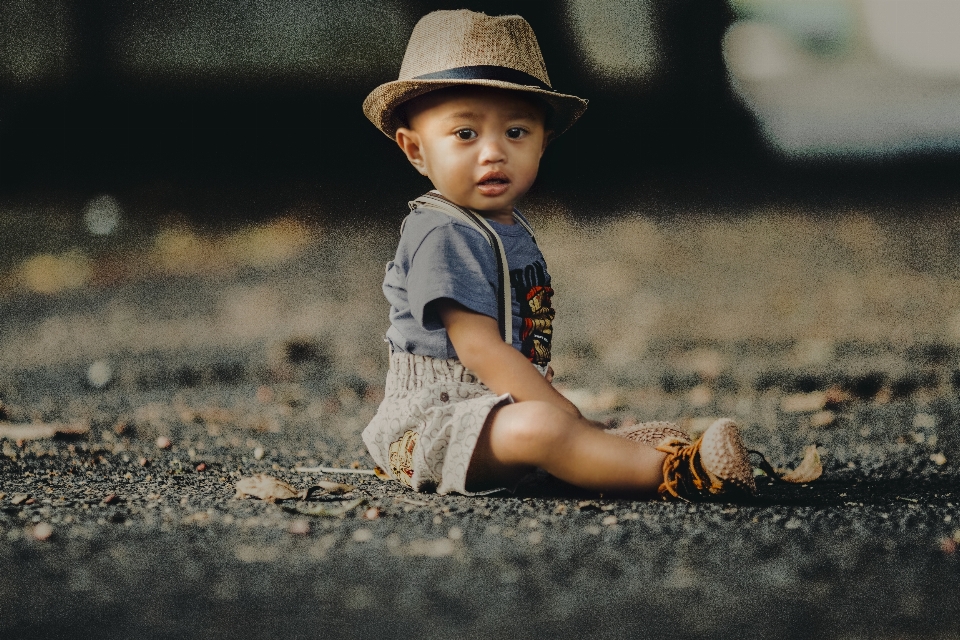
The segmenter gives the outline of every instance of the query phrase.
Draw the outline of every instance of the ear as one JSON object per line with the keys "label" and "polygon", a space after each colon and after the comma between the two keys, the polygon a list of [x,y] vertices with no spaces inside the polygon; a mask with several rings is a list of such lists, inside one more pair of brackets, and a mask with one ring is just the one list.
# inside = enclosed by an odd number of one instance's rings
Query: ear
{"label": "ear", "polygon": [[541,151],[541,158],[548,145],[554,138],[554,132],[551,130],[545,130],[544,133]]}
{"label": "ear", "polygon": [[416,131],[403,127],[397,129],[395,140],[409,161],[421,174],[426,176],[426,166],[422,151],[421,140],[419,135]]}

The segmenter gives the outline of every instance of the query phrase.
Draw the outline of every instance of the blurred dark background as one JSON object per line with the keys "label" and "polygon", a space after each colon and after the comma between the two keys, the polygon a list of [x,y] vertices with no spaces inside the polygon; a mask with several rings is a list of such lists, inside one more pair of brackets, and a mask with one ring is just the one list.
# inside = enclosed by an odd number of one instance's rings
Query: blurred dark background
{"label": "blurred dark background", "polygon": [[[259,217],[302,201],[378,206],[428,186],[402,160],[394,145],[366,121],[359,105],[375,85],[395,78],[410,31],[419,17],[434,9],[468,8],[492,14],[520,13],[537,33],[555,87],[590,99],[589,112],[546,154],[537,190],[584,201],[599,196],[730,205],[791,201],[877,203],[954,199],[957,192],[960,79],[949,43],[918,65],[910,47],[911,27],[883,13],[882,2],[732,0],[728,2],[610,0],[413,2],[217,0],[0,0],[0,198],[87,198],[103,192],[119,194],[127,209],[148,213],[175,208],[201,215]],[[919,0],[912,12],[930,16],[933,25],[952,17],[949,1]]]}

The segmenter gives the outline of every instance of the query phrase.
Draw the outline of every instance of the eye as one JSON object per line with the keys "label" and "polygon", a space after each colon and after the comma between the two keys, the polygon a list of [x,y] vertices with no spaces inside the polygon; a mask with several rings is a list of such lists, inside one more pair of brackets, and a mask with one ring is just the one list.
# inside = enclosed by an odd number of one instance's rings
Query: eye
{"label": "eye", "polygon": [[518,139],[524,136],[527,132],[526,130],[520,127],[512,127],[506,131],[506,137],[513,139]]}
{"label": "eye", "polygon": [[460,140],[472,140],[477,136],[476,132],[470,129],[461,129],[455,132],[455,134]]}

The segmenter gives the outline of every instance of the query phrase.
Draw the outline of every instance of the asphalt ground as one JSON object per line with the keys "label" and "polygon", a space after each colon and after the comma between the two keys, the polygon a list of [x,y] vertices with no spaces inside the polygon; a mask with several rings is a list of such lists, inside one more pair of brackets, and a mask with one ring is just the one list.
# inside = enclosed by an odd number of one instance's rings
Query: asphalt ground
{"label": "asphalt ground", "polygon": [[[472,497],[416,494],[366,474],[296,472],[296,467],[371,468],[358,434],[379,403],[386,354],[374,337],[385,322],[378,277],[394,243],[393,227],[357,226],[333,229],[291,218],[233,230],[205,231],[176,220],[119,249],[104,249],[101,241],[11,258],[0,304],[0,429],[35,423],[86,428],[85,435],[0,439],[0,636],[5,638],[142,637],[497,637],[948,638],[960,636],[958,483],[960,353],[952,326],[959,274],[936,239],[956,224],[942,216],[915,222],[905,237],[901,222],[881,215],[828,212],[819,217],[766,212],[717,220],[612,216],[590,224],[541,207],[533,211],[557,288],[558,313],[580,316],[558,326],[556,383],[591,416],[616,422],[668,418],[695,432],[722,414],[743,424],[745,441],[781,468],[798,464],[805,446],[819,444],[825,474],[810,485],[777,485],[760,476],[756,499],[705,504],[613,499],[549,482],[512,494]],[[274,503],[234,497],[238,479],[266,473],[303,490],[324,479],[354,485],[348,493]],[[48,257],[87,269],[80,284]]]}

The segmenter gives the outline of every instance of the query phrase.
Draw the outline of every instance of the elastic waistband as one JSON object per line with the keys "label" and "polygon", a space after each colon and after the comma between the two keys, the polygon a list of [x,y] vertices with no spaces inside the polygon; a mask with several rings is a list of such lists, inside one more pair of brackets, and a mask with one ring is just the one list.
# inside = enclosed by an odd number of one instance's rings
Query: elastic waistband
{"label": "elastic waistband", "polygon": [[395,352],[390,355],[390,362],[385,391],[389,393],[396,390],[413,390],[439,383],[479,383],[479,378],[472,371],[468,369],[457,359],[442,359],[400,352]]}

